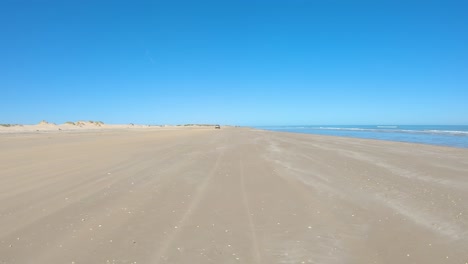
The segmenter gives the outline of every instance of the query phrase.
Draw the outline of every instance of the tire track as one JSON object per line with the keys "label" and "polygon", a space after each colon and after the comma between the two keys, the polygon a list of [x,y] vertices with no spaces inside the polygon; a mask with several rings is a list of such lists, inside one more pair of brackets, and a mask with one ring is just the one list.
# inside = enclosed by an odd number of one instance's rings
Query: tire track
{"label": "tire track", "polygon": [[219,166],[220,161],[224,153],[219,153],[215,163],[210,171],[209,175],[205,179],[200,186],[193,197],[192,201],[189,205],[186,211],[177,223],[180,228],[175,229],[167,238],[157,252],[154,257],[152,263],[159,264],[163,259],[169,249],[180,235],[183,230],[185,225],[188,220],[192,216],[194,211],[198,208],[203,197],[209,184],[214,176]]}
{"label": "tire track", "polygon": [[251,238],[253,252],[253,256],[254,262],[252,263],[262,263],[261,260],[261,256],[259,248],[258,240],[255,229],[255,225],[252,216],[252,210],[251,210],[249,201],[247,196],[247,192],[245,186],[245,180],[244,165],[242,160],[240,157],[239,162],[240,174],[241,188],[242,196],[244,205],[246,209],[247,213]]}

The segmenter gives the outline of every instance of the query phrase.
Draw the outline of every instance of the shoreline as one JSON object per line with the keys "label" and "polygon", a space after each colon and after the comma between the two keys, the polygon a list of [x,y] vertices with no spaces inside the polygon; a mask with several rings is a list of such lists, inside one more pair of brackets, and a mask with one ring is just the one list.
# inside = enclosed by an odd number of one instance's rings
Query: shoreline
{"label": "shoreline", "polygon": [[[441,140],[441,135],[433,134],[429,135],[425,134],[419,134],[417,133],[413,134],[409,133],[409,135],[416,135],[417,137],[410,139],[398,139],[398,137],[401,138],[401,136],[395,136],[399,133],[375,132],[370,135],[363,135],[358,132],[354,135],[346,135],[308,132],[306,131],[297,131],[286,129],[279,129],[257,128],[258,129],[266,131],[271,131],[283,133],[293,133],[310,135],[338,137],[358,139],[363,139],[384,141],[405,143],[409,143],[425,145],[436,146],[441,146],[468,149],[468,136],[448,135],[442,136],[446,138]],[[433,143],[434,139],[439,142]],[[392,136],[392,134],[394,138],[388,138]],[[457,139],[456,142],[452,140]]]}
{"label": "shoreline", "polygon": [[[43,134],[48,134],[61,133],[65,134],[78,133],[86,133],[114,131],[114,132],[125,131],[143,132],[148,131],[164,131],[190,129],[213,129],[215,125],[152,125],[130,124],[104,124],[101,126],[89,125],[89,124],[81,126],[72,126],[65,124],[58,125],[54,124],[43,125],[37,124],[39,125],[14,125],[7,127],[0,126],[0,135],[9,135],[22,134],[26,135]],[[468,147],[453,145],[447,145],[441,144],[399,140],[383,139],[364,137],[352,136],[332,135],[313,133],[293,131],[272,130],[260,127],[238,126],[222,126],[223,129],[241,128],[261,131],[282,133],[304,135],[310,135],[320,137],[326,137],[348,139],[365,140],[381,142],[400,143],[419,146],[426,146],[441,147],[461,149],[468,149]]]}

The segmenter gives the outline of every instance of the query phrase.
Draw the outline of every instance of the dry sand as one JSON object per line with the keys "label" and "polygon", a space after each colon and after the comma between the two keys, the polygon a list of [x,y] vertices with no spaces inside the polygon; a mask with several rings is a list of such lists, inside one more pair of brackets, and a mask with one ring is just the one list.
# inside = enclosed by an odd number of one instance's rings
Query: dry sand
{"label": "dry sand", "polygon": [[243,128],[216,129],[115,130],[80,133],[7,133],[0,136],[0,263],[296,263],[468,263],[468,149],[462,149],[370,140],[270,132]]}

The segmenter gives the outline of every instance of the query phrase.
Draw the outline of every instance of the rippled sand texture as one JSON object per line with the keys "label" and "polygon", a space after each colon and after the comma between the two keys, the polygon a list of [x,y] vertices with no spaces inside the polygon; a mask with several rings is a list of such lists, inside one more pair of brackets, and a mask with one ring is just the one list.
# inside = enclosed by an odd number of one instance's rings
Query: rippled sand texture
{"label": "rippled sand texture", "polygon": [[369,140],[272,132],[240,128],[222,128],[221,130],[205,129],[106,131],[80,133],[0,134],[0,263],[326,263],[468,263],[468,149],[461,149]]}

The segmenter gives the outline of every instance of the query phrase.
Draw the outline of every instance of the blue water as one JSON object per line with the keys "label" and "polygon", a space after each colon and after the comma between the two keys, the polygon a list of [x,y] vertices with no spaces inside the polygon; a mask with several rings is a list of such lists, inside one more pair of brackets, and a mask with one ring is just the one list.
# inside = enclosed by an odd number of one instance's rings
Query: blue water
{"label": "blue water", "polygon": [[362,138],[375,139],[393,141],[418,143],[456,147],[464,148],[468,148],[468,125],[446,126],[448,125],[397,125],[393,126],[361,125],[352,126],[352,125],[326,125],[322,126],[279,126],[257,127],[268,130],[299,133],[327,135],[338,136]]}

